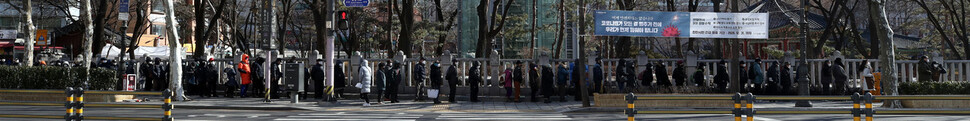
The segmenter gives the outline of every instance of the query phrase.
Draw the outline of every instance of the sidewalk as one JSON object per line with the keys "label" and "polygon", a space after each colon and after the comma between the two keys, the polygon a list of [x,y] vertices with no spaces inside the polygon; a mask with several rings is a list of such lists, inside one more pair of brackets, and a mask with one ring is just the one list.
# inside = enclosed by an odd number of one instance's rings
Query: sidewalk
{"label": "sidewalk", "polygon": [[[795,101],[756,101],[752,106],[753,108],[765,110],[776,110],[780,109],[789,110],[799,110],[822,109],[831,109],[835,110],[842,109],[848,109],[853,108],[853,103],[850,101],[812,101],[813,107],[795,107]],[[571,111],[567,111],[570,113],[621,113],[627,108],[623,107],[591,107],[587,108],[584,108]],[[666,110],[670,109],[681,110],[694,110],[717,109],[732,109],[730,108],[637,108],[650,110],[648,109]],[[874,109],[884,109],[886,108],[880,107],[883,103],[879,102],[877,103],[873,103]]]}
{"label": "sidewalk", "polygon": [[[581,109],[582,104],[578,101],[559,102],[555,101],[551,103],[533,102],[527,102],[528,98],[519,103],[499,101],[495,99],[487,99],[482,102],[470,102],[466,100],[458,100],[458,103],[451,103],[445,100],[440,104],[433,104],[431,100],[418,102],[403,99],[398,103],[390,103],[386,101],[382,104],[377,104],[372,98],[372,105],[366,107],[362,106],[364,100],[356,99],[342,99],[335,102],[324,102],[311,98],[302,100],[298,103],[290,103],[290,99],[273,99],[272,102],[264,102],[262,98],[206,98],[192,97],[193,101],[174,101],[175,109],[221,109],[244,110],[302,110],[325,111],[375,111],[398,112],[470,112],[493,113],[500,112],[504,113],[517,112],[564,112]],[[107,103],[110,104],[162,104],[159,100],[153,99],[146,102],[125,102]]]}

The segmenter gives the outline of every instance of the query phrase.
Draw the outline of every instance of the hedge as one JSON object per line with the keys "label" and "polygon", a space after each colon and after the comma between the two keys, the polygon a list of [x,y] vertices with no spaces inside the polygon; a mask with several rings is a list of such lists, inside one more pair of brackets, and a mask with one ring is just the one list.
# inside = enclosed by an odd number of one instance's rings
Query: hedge
{"label": "hedge", "polygon": [[[59,67],[49,66],[32,67],[14,66],[0,66],[0,88],[5,89],[64,89],[67,87],[76,87],[83,84],[81,83],[85,78],[84,68]],[[119,82],[115,76],[116,74],[114,70],[103,69],[99,68],[93,68],[90,70],[91,76],[89,83],[89,90],[113,90]]]}
{"label": "hedge", "polygon": [[899,93],[905,95],[966,95],[970,94],[970,82],[904,82],[899,85]]}

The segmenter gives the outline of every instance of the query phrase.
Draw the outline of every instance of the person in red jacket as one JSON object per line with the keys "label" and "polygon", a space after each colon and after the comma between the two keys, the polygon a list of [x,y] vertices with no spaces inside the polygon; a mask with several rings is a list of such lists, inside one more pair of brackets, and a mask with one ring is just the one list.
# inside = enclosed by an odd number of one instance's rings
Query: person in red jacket
{"label": "person in red jacket", "polygon": [[241,87],[240,94],[241,97],[247,97],[246,92],[248,87],[251,83],[251,79],[250,75],[251,75],[249,63],[249,55],[243,53],[241,62],[238,65],[238,70],[240,74],[241,78],[241,82],[242,86],[239,87]]}

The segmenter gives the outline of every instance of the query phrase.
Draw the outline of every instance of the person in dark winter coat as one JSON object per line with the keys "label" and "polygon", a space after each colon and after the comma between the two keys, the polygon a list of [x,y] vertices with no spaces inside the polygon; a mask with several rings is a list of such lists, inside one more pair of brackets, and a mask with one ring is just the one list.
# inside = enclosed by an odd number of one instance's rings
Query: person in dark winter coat
{"label": "person in dark winter coat", "polygon": [[271,63],[269,71],[270,69],[271,77],[268,85],[270,86],[270,93],[271,99],[279,99],[282,92],[280,88],[280,83],[283,75],[281,67],[282,61],[278,60],[276,60]]}
{"label": "person in dark winter coat", "polygon": [[156,78],[154,83],[154,87],[152,89],[155,91],[161,91],[167,89],[169,84],[168,81],[170,77],[166,70],[168,67],[168,65],[162,62],[160,58],[156,58],[154,59],[155,67],[153,71]]}
{"label": "person in dark winter coat", "polygon": [[625,88],[627,83],[629,79],[630,81],[630,77],[626,76],[629,75],[626,73],[631,73],[626,70],[627,65],[627,61],[626,60],[621,58],[618,62],[616,67],[615,68],[616,75],[615,80],[620,91],[626,92]]}
{"label": "person in dark winter coat", "polygon": [[821,80],[822,88],[824,94],[832,94],[831,89],[831,85],[834,80],[832,70],[832,63],[829,61],[825,61],[825,63],[822,67],[821,75],[820,80]]}
{"label": "person in dark winter coat", "polygon": [[704,71],[705,69],[704,70],[705,65],[701,64],[702,65],[699,65],[694,73],[693,73],[691,78],[695,85],[693,86],[700,87],[707,87],[708,85],[706,82]]}
{"label": "person in dark winter coat", "polygon": [[595,65],[593,66],[592,73],[594,85],[592,93],[602,93],[604,92],[602,88],[604,79],[603,70],[601,64],[602,62],[601,58],[597,58],[596,61]]}
{"label": "person in dark winter coat", "polygon": [[469,75],[468,73],[469,79],[468,79],[470,90],[470,98],[471,102],[481,102],[478,98],[478,94],[479,88],[480,85],[483,80],[481,76],[480,69],[481,64],[478,62],[474,62],[473,66],[468,70]]}
{"label": "person in dark winter coat", "polygon": [[347,86],[346,78],[343,67],[343,62],[339,61],[338,61],[336,62],[335,63],[334,70],[333,75],[334,73],[333,80],[333,88],[335,95],[336,98],[340,98],[343,97],[344,88]]}
{"label": "person in dark winter coat", "polygon": [[390,76],[386,78],[390,80],[389,82],[388,80],[387,90],[388,92],[387,97],[390,99],[391,103],[397,103],[399,102],[398,97],[399,86],[402,78],[401,74],[401,70],[402,66],[401,63],[395,62],[394,62],[391,70],[389,73],[391,73],[384,76]]}
{"label": "person in dark winter coat", "polygon": [[749,90],[746,85],[749,84],[751,84],[749,75],[750,73],[746,63],[742,61],[739,66],[740,70],[738,73],[739,77],[739,82],[740,84],[736,87],[740,87],[737,89],[741,90],[742,93],[745,93],[750,92],[750,88]]}
{"label": "person in dark winter coat", "polygon": [[651,86],[654,80],[653,64],[649,63],[648,62],[644,70],[640,73],[638,77],[640,78],[641,82],[641,86]]}
{"label": "person in dark winter coat", "polygon": [[555,93],[555,87],[554,89],[555,83],[554,78],[555,78],[552,67],[548,65],[544,65],[541,70],[542,70],[541,77],[542,78],[541,85],[542,90],[541,91],[545,98],[545,103],[551,103],[551,98]]}
{"label": "person in dark winter coat", "polygon": [[842,59],[841,58],[837,58],[834,63],[834,66],[832,66],[832,74],[834,79],[833,86],[835,88],[835,92],[839,95],[841,95],[846,94],[848,90],[847,89],[846,84],[848,81],[849,76],[848,78],[847,71],[843,68],[845,68],[844,63],[842,63]]}
{"label": "person in dark winter coat", "polygon": [[922,82],[932,82],[937,78],[932,78],[935,76],[933,76],[937,69],[938,68],[934,67],[932,63],[927,56],[920,56],[919,61],[917,65],[918,66],[916,70],[917,72],[917,81]]}
{"label": "person in dark winter coat", "polygon": [[625,67],[627,80],[626,87],[631,91],[636,89],[637,81],[637,74],[635,69],[636,63],[635,65],[634,61],[628,61]]}
{"label": "person in dark winter coat", "polygon": [[251,91],[253,92],[252,96],[257,97],[261,97],[265,96],[266,84],[265,80],[266,82],[265,76],[269,76],[270,75],[265,75],[263,70],[265,70],[262,63],[266,62],[266,59],[262,57],[257,57],[255,61],[256,62],[250,63],[252,84],[251,87],[252,87]]}
{"label": "person in dark winter coat", "polygon": [[[443,84],[442,73],[439,61],[434,61],[430,68],[429,80],[430,80],[431,87],[428,88],[433,89],[439,90],[439,94],[440,93],[441,85]],[[434,98],[433,101],[435,104],[439,104],[441,103],[440,98]],[[436,95],[432,97],[441,97],[437,95]]]}
{"label": "person in dark winter coat", "polygon": [[780,82],[779,67],[778,63],[776,62],[772,62],[768,69],[766,71],[766,77],[765,82],[767,86],[765,86],[766,88],[766,93],[769,94],[781,94],[779,82]]}
{"label": "person in dark winter coat", "polygon": [[673,77],[674,81],[677,86],[684,86],[686,82],[687,74],[684,65],[682,61],[679,61],[675,66],[672,77]]}
{"label": "person in dark winter coat", "polygon": [[324,62],[322,59],[317,59],[315,64],[310,71],[311,75],[310,76],[313,81],[314,93],[314,97],[317,99],[321,99],[323,98],[324,88],[324,83],[326,75],[325,74],[324,69],[325,71],[324,64],[323,66]]}
{"label": "person in dark winter coat", "polygon": [[196,80],[198,84],[198,89],[200,97],[207,97],[212,96],[213,93],[208,88],[211,82],[215,80],[210,80],[210,75],[209,73],[210,67],[208,63],[200,60],[197,67],[196,68],[195,74],[196,76]]}
{"label": "person in dark winter coat", "polygon": [[420,58],[419,62],[413,66],[412,75],[412,80],[417,83],[417,93],[415,93],[415,101],[422,101],[426,98],[427,98],[425,90],[426,91],[427,91],[424,86],[424,85],[428,83],[427,81],[426,83],[427,75],[427,71],[425,67],[426,66],[425,62],[425,58]]}
{"label": "person in dark winter coat", "polygon": [[538,100],[537,96],[539,96],[541,87],[540,84],[541,81],[539,73],[540,73],[539,67],[534,63],[530,63],[530,67],[529,76],[530,79],[529,82],[528,81],[531,92],[530,97],[530,101],[534,102],[538,102]]}
{"label": "person in dark winter coat", "polygon": [[214,64],[214,58],[210,58],[206,66],[207,68],[206,74],[209,75],[206,81],[207,82],[207,86],[205,89],[209,96],[213,97],[217,97],[218,95],[216,94],[217,90],[217,86],[219,82],[219,74],[218,70],[219,70]]}
{"label": "person in dark winter coat", "polygon": [[562,63],[564,64],[560,64],[558,68],[557,81],[557,88],[559,93],[558,93],[561,102],[565,102],[566,100],[565,96],[568,89],[567,87],[569,82],[570,77],[570,73],[566,65],[567,64]]}
{"label": "person in dark winter coat", "polygon": [[717,68],[717,72],[714,78],[714,82],[716,91],[719,92],[727,92],[727,88],[728,84],[730,81],[729,73],[728,73],[726,65],[727,63],[723,60],[722,60],[718,63]]}
{"label": "person in dark winter coat", "polygon": [[[448,98],[449,103],[457,103],[455,99],[456,95],[456,92],[459,81],[460,81],[457,72],[457,70],[456,65],[458,64],[452,64],[454,65],[450,65],[447,71],[446,76],[447,81],[448,79],[449,91],[449,100]],[[456,59],[451,62],[457,63]]]}
{"label": "person in dark winter coat", "polygon": [[781,85],[781,89],[780,89],[783,94],[792,94],[793,83],[791,71],[791,64],[787,62],[785,62],[781,68],[780,70],[779,77],[779,82]]}
{"label": "person in dark winter coat", "polygon": [[670,80],[669,74],[668,74],[666,65],[663,63],[656,63],[654,69],[655,67],[655,71],[657,80],[657,84],[664,87],[668,87],[672,86],[672,82]]}
{"label": "person in dark winter coat", "polygon": [[144,61],[141,65],[140,64],[139,71],[143,78],[143,83],[142,81],[143,86],[141,90],[150,91],[152,90],[152,88],[155,84],[154,85],[155,79],[159,78],[155,75],[154,70],[155,63],[153,63],[151,58],[147,56],[144,57]]}
{"label": "person in dark winter coat", "polygon": [[235,68],[233,68],[234,63],[228,61],[228,65],[231,65],[223,69],[223,71],[225,74],[227,78],[227,80],[224,84],[226,88],[225,93],[225,97],[232,98],[234,97],[235,92],[240,86],[238,81],[237,78],[238,73]]}
{"label": "person in dark winter coat", "polygon": [[759,93],[763,93],[764,91],[765,81],[765,77],[763,73],[764,71],[762,65],[762,63],[760,59],[756,59],[752,64],[749,71],[749,75],[751,79],[751,81],[752,87],[754,91],[753,92]]}
{"label": "person in dark winter coat", "polygon": [[377,104],[383,104],[384,95],[386,88],[386,83],[387,79],[386,78],[386,74],[387,74],[385,70],[386,66],[385,63],[379,63],[376,69],[373,69],[375,73],[373,82],[374,87],[372,87],[372,91],[374,91],[377,100]]}

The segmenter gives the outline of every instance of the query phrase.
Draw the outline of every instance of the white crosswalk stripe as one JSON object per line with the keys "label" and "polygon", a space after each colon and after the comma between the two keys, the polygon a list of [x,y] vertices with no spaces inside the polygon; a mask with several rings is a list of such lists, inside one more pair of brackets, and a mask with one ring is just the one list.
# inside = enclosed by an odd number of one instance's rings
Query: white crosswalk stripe
{"label": "white crosswalk stripe", "polygon": [[573,119],[564,114],[557,113],[445,113],[440,115],[434,119],[441,120],[514,120],[519,121],[540,120],[571,120]]}
{"label": "white crosswalk stripe", "polygon": [[294,115],[288,116],[284,118],[274,119],[280,121],[328,121],[332,120],[351,121],[370,121],[374,120],[387,121],[414,121],[424,115],[422,114],[417,114],[395,113],[363,113],[359,112],[353,113],[338,112],[336,113],[314,113]]}

